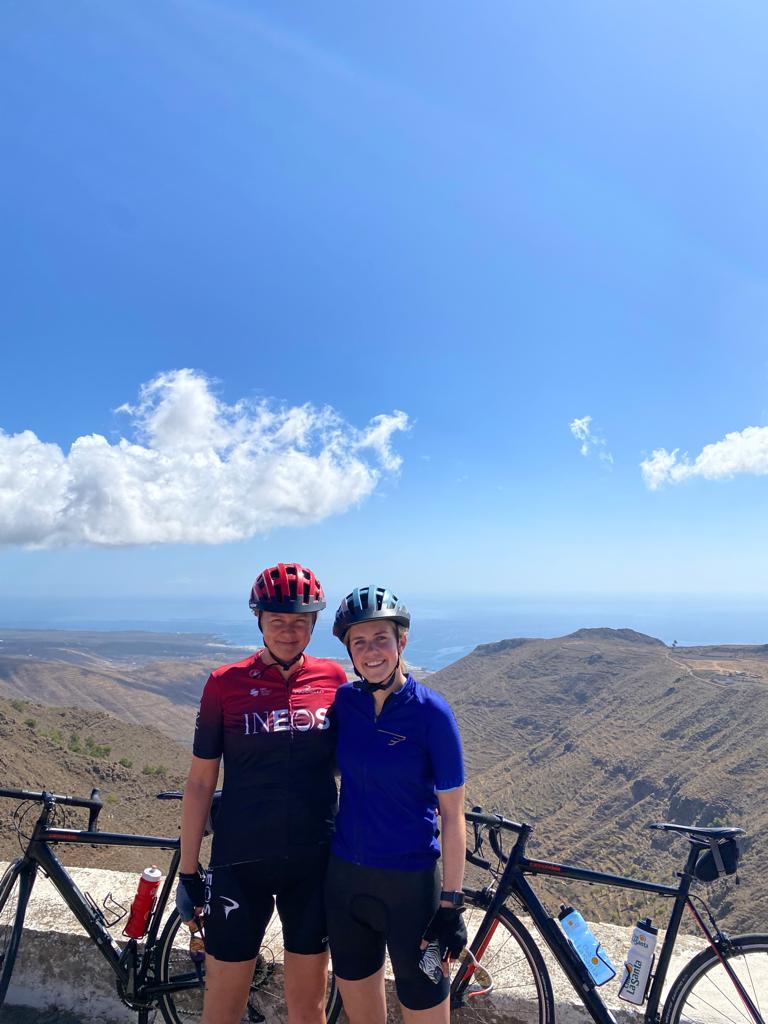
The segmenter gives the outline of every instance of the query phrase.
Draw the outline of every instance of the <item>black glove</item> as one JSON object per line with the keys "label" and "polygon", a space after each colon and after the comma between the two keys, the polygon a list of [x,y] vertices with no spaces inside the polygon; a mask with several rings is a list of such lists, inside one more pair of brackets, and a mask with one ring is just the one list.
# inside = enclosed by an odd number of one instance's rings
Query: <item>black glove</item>
{"label": "black glove", "polygon": [[462,918],[464,908],[446,907],[440,906],[435,912],[422,937],[428,943],[434,942],[438,945],[442,960],[449,956],[454,959],[459,956],[467,943],[467,933],[466,926]]}
{"label": "black glove", "polygon": [[182,919],[185,923],[194,920],[196,908],[205,906],[205,873],[200,865],[195,873],[179,873],[176,894],[176,906]]}

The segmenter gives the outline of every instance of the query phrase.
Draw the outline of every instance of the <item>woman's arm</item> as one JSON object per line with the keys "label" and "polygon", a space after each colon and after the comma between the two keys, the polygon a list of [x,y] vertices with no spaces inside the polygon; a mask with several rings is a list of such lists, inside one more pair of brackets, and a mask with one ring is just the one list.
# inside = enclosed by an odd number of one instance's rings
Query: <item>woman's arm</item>
{"label": "woman's arm", "polygon": [[462,888],[465,862],[466,836],[464,812],[465,791],[463,785],[455,789],[437,793],[441,824],[441,849],[443,865],[443,873],[442,888],[448,891],[456,891]]}
{"label": "woman's arm", "polygon": [[220,758],[200,758],[193,755],[190,769],[184,789],[182,807],[180,872],[188,874],[196,873],[205,824],[218,778]]}

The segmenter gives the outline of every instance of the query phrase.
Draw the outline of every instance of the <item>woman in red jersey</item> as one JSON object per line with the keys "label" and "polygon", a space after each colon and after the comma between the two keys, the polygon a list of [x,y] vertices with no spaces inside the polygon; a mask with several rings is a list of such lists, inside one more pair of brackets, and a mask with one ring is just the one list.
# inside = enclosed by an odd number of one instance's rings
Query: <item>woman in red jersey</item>
{"label": "woman in red jersey", "polygon": [[[312,572],[298,564],[281,563],[260,573],[252,589],[249,603],[263,635],[264,648],[243,661],[214,670],[204,688],[196,726],[192,762],[184,793],[182,816],[181,859],[177,904],[184,919],[190,921],[196,908],[203,907],[206,951],[206,987],[202,1024],[237,1024],[244,1012],[256,957],[275,903],[282,923],[285,954],[285,990],[289,1024],[322,1024],[328,955],[323,886],[336,802],[333,743],[327,713],[346,675],[337,663],[305,654],[318,613],[326,606],[322,587]],[[222,758],[224,763],[224,780],[208,872],[202,873],[198,865],[200,845]]]}

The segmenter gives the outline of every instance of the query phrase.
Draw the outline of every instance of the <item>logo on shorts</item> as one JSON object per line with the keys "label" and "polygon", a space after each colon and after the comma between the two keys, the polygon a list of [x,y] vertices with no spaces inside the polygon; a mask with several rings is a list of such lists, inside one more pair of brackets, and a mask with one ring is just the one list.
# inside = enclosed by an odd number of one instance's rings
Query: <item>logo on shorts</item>
{"label": "logo on shorts", "polygon": [[208,870],[205,874],[204,896],[203,915],[210,915],[211,912],[210,905],[212,890],[212,884],[213,876],[212,871]]}
{"label": "logo on shorts", "polygon": [[234,910],[239,908],[240,904],[236,901],[228,897],[220,896],[219,898],[225,905],[224,909],[225,915],[225,919],[227,919],[230,912]]}
{"label": "logo on shorts", "polygon": [[392,747],[406,740],[407,737],[403,735],[394,733],[387,730],[379,729],[378,731],[390,737],[387,746]]}

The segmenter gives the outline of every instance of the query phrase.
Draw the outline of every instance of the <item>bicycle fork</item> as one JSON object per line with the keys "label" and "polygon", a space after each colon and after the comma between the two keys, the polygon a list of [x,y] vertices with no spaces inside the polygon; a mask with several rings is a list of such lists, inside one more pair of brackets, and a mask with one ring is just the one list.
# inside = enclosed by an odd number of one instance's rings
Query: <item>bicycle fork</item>
{"label": "bicycle fork", "polygon": [[[489,973],[479,963],[491,942],[498,925],[497,909],[505,901],[496,894],[492,894],[485,892],[476,894],[479,903],[484,896],[488,903],[483,919],[471,944],[461,954],[461,962],[451,986],[450,1004],[452,1010],[464,1004],[464,999],[472,999],[489,994],[493,987],[493,981]],[[473,977],[480,986],[479,990],[468,992]]]}

